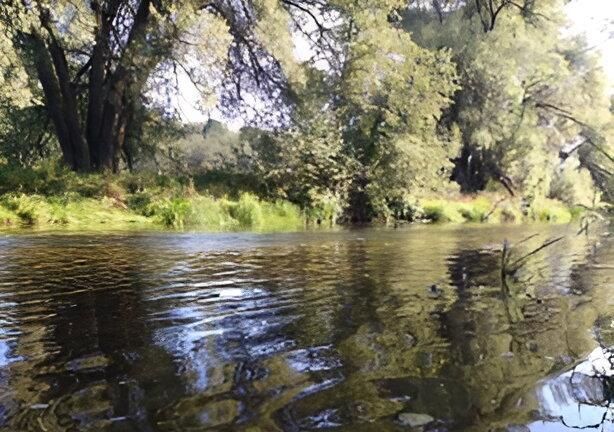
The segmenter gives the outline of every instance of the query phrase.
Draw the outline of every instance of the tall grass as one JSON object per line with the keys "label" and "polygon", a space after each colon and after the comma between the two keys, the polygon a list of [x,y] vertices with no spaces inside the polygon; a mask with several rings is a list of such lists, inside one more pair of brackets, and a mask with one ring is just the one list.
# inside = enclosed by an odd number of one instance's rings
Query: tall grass
{"label": "tall grass", "polygon": [[194,194],[186,197],[154,198],[147,194],[141,193],[133,196],[129,201],[129,205],[132,210],[166,227],[180,229],[189,228],[211,230],[292,230],[304,226],[304,217],[298,207],[286,201],[272,202],[264,201],[249,193],[242,193],[237,199],[223,198],[217,198],[207,195]]}
{"label": "tall grass", "polygon": [[261,200],[251,193],[242,193],[236,201],[228,198],[216,199],[210,196],[198,195],[187,198],[166,199],[148,204],[144,209],[147,215],[153,218],[166,227],[179,228],[193,228],[213,230],[294,230],[304,225],[302,213],[298,207],[287,202],[269,202]]}
{"label": "tall grass", "polygon": [[[213,231],[242,230],[294,230],[304,227],[307,220],[333,223],[343,211],[341,201],[333,196],[319,196],[312,208],[302,209],[287,201],[265,201],[254,193],[215,189],[215,196],[188,178],[176,178],[148,173],[112,175],[97,174],[79,175],[50,162],[32,169],[28,169],[0,166],[0,227],[34,226],[45,227],[64,227],[80,229],[122,229],[162,227],[172,229],[193,229]],[[477,197],[458,196],[452,197],[411,197],[394,216],[404,219],[437,223],[464,223],[468,222],[513,223],[537,221],[555,223],[566,223],[580,215],[577,209],[570,209],[560,202],[552,199],[534,200],[528,208],[522,207],[520,199],[485,194]]]}
{"label": "tall grass", "polygon": [[452,198],[448,199],[438,198],[433,199],[427,198],[419,199],[418,203],[420,219],[436,223],[457,223],[476,222],[499,223],[542,222],[557,223],[567,223],[580,216],[581,212],[576,208],[570,209],[561,202],[550,199],[535,200],[528,208],[524,210],[520,199],[489,197],[485,195],[473,198]]}

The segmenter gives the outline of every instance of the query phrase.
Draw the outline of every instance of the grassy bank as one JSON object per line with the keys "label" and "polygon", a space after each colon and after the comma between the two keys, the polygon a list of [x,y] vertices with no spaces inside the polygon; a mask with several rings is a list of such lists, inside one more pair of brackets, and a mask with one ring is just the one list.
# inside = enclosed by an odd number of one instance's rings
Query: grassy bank
{"label": "grassy bank", "polygon": [[441,198],[424,198],[416,200],[416,219],[438,223],[531,223],[535,222],[558,223],[568,223],[580,216],[583,211],[581,207],[570,207],[557,200],[547,199],[536,199],[529,203],[516,198],[487,194],[480,196],[464,196]]}
{"label": "grassy bank", "polygon": [[84,229],[136,229],[159,228],[192,229],[218,231],[225,230],[294,230],[304,226],[304,217],[299,207],[285,201],[266,201],[250,193],[221,193],[216,196],[212,195],[206,190],[196,190],[190,179],[174,178],[152,174],[125,174],[114,176],[107,176],[98,174],[80,175],[52,166],[45,166],[33,170],[13,169],[0,169],[0,227],[23,227]]}
{"label": "grassy bank", "polygon": [[[0,170],[0,227],[9,228],[34,227],[47,229],[64,228],[79,230],[106,229],[145,229],[166,228],[214,231],[237,230],[297,230],[310,223],[309,216],[313,212],[286,201],[273,201],[262,199],[253,193],[214,189],[208,189],[206,185],[196,188],[190,179],[174,178],[151,174],[123,174],[118,176],[80,175],[52,166],[42,167],[35,170]],[[566,223],[579,216],[579,210],[567,207],[558,201],[545,199],[533,201],[530,205],[509,197],[485,194],[477,196],[424,197],[415,199],[410,206],[410,215],[406,219],[416,222],[447,223],[512,223],[535,222]]]}
{"label": "grassy bank", "polygon": [[87,230],[94,229],[143,229],[161,227],[180,229],[186,228],[212,231],[235,230],[296,230],[304,225],[302,213],[299,208],[287,202],[265,202],[252,195],[246,193],[240,195],[237,199],[212,197],[198,194],[187,197],[167,197],[152,199],[144,194],[136,194],[129,196],[126,202],[109,197],[93,198],[74,196],[52,196],[48,197],[39,195],[11,194],[0,197],[0,226],[9,227],[66,228]]}
{"label": "grassy bank", "polygon": [[[270,202],[262,200],[250,193],[242,193],[235,198],[219,197],[198,193],[153,195],[147,192],[136,192],[121,199],[114,197],[85,197],[73,194],[53,196],[8,193],[0,197],[0,226],[9,227],[67,228],[80,230],[103,229],[143,229],[152,228],[193,229],[211,231],[240,230],[296,230],[310,223],[303,212],[295,205],[285,201]],[[568,223],[579,215],[579,210],[567,208],[559,202],[548,200],[523,212],[519,203],[515,201],[497,202],[484,197],[468,199],[450,199],[434,198],[418,200],[414,222],[437,223],[528,223],[533,222]]]}

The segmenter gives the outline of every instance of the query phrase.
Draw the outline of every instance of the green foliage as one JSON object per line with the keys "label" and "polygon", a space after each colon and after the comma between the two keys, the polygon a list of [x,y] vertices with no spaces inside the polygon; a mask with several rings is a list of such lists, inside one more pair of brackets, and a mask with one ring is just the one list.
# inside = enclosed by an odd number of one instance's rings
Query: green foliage
{"label": "green foliage", "polygon": [[493,217],[495,209],[494,203],[485,197],[478,197],[473,199],[419,199],[416,204],[421,210],[415,213],[421,219],[433,222],[461,223],[468,222],[478,223],[485,222],[500,222],[496,216]]}
{"label": "green foliage", "polygon": [[[594,188],[584,173],[574,191],[566,191],[570,171],[559,175],[559,153],[588,137],[592,143],[602,142],[613,116],[609,113],[605,78],[596,58],[582,39],[563,37],[560,28],[565,25],[562,1],[532,2],[520,15],[514,7],[503,8],[494,26],[483,27],[488,9],[484,7],[478,12],[473,2],[451,8],[445,17],[421,9],[409,8],[403,24],[421,45],[432,49],[446,47],[452,50],[454,60],[459,66],[461,90],[456,93],[454,107],[444,115],[445,124],[458,126],[461,130],[463,149],[456,161],[454,179],[459,182],[463,191],[473,192],[482,190],[494,182],[502,183],[528,198],[552,195],[567,201],[592,199]],[[606,177],[591,157],[596,151],[591,143],[581,147],[581,160],[594,179],[601,179],[601,190],[607,190]]]}
{"label": "green foliage", "polygon": [[245,227],[260,226],[263,222],[263,214],[261,205],[257,197],[249,194],[242,194],[237,202],[228,202],[227,206],[228,212],[233,218],[237,220],[240,226]]}
{"label": "green foliage", "polygon": [[5,207],[1,205],[0,206],[0,227],[5,226],[14,226],[18,224],[19,222],[19,218],[16,214]]}
{"label": "green foliage", "polygon": [[349,45],[344,72],[337,77],[327,77],[314,70],[306,76],[307,84],[297,95],[299,102],[297,108],[298,125],[294,129],[277,134],[261,133],[250,136],[250,147],[239,161],[239,168],[260,173],[266,192],[272,196],[289,199],[307,210],[307,214],[319,222],[333,223],[339,218],[363,222],[375,219],[388,219],[394,211],[390,209],[406,195],[423,191],[446,191],[452,189],[448,182],[452,166],[450,160],[458,150],[459,131],[453,128],[449,130],[439,128],[438,122],[443,112],[449,105],[456,86],[456,73],[448,52],[426,50],[416,45],[407,33],[391,25],[386,9],[353,10],[356,21],[356,36]]}
{"label": "green foliage", "polygon": [[459,211],[464,219],[470,222],[486,222],[490,212],[494,204],[487,199],[483,197],[479,197],[471,201],[470,204],[462,205],[460,206]]}
{"label": "green foliage", "polygon": [[81,175],[49,165],[31,169],[0,169],[0,176],[22,193],[0,193],[0,225],[14,227],[20,226],[59,227],[90,229],[122,229],[134,227],[166,227],[176,229],[195,228],[209,230],[231,230],[244,229],[267,230],[294,230],[304,226],[304,216],[298,207],[286,201],[263,201],[253,194],[241,193],[236,200],[225,197],[216,199],[205,193],[198,193],[189,181],[144,173],[134,174],[127,173],[120,176]]}
{"label": "green foliage", "polygon": [[590,207],[597,193],[589,170],[580,166],[579,161],[572,159],[568,159],[564,166],[554,172],[553,178],[551,182],[548,197],[559,200],[569,206],[581,206]]}
{"label": "green foliage", "polygon": [[[138,4],[122,1],[106,4],[127,16],[124,26],[110,20],[104,34],[93,34],[101,17],[96,3],[53,2],[7,2],[0,4],[0,195],[4,195],[1,219],[31,224],[71,224],[69,204],[78,212],[99,202],[98,215],[134,214],[138,219],[177,229],[193,226],[226,229],[303,225],[303,218],[315,223],[415,220],[466,222],[568,221],[575,206],[594,208],[600,201],[611,202],[614,194],[614,108],[606,95],[606,82],[598,61],[581,38],[570,38],[560,31],[566,23],[562,0],[525,1],[522,7],[503,0],[467,2],[406,2],[395,0],[314,2],[310,1],[282,2],[267,0],[198,3],[190,0],[153,2],[143,9],[135,38],[130,37]],[[111,176],[106,173],[76,174],[69,169],[103,168],[94,154],[101,141],[91,138],[90,121],[98,105],[128,120],[109,135],[126,135],[124,143],[110,143],[114,162],[105,166],[115,172],[124,165],[132,171]],[[234,133],[219,121],[210,120],[205,124],[183,124],[176,112],[178,78],[188,79],[203,98],[194,103],[205,112],[215,105],[227,115],[245,115],[251,126]],[[66,159],[66,140],[60,139],[62,123],[72,131],[69,148],[83,139],[91,155],[82,168]],[[104,43],[110,48],[103,52],[104,84],[100,100],[92,94],[93,60],[87,56]],[[293,31],[301,34],[312,49],[313,59],[295,59]],[[67,71],[59,71],[62,62],[43,64],[57,49],[67,54]],[[54,110],[52,91],[64,82],[68,74],[68,91],[64,89]],[[487,198],[458,197],[458,191],[484,194]],[[313,34],[309,29],[314,19],[325,23]],[[109,88],[124,89],[112,99]],[[523,211],[521,200],[531,205]]]}
{"label": "green foliage", "polygon": [[347,205],[348,193],[356,161],[347,153],[346,146],[336,126],[335,119],[331,116],[319,115],[308,120],[301,128],[277,135],[263,133],[252,135],[250,148],[240,156],[238,168],[244,171],[256,173],[255,178],[260,179],[261,185],[258,189],[275,199],[286,199],[299,205],[306,210],[308,216],[314,221],[334,224],[341,215]]}
{"label": "green foliage", "polygon": [[493,218],[495,220],[498,218],[499,221],[503,223],[518,223],[522,222],[525,218],[525,216],[518,206],[513,203],[505,203],[501,208],[497,210]]}
{"label": "green foliage", "polygon": [[61,204],[55,200],[36,195],[17,195],[14,194],[1,196],[0,204],[18,217],[21,224],[28,225],[48,225],[65,224],[68,222],[66,213]]}
{"label": "green foliage", "polygon": [[571,222],[572,218],[572,212],[560,202],[549,199],[538,199],[532,203],[530,210],[530,217],[534,220],[540,222],[567,223]]}
{"label": "green foliage", "polygon": [[464,217],[459,210],[460,206],[456,203],[453,203],[439,199],[435,200],[425,200],[420,202],[423,210],[422,212],[426,220],[434,222],[442,222],[461,223],[465,221]]}
{"label": "green foliage", "polygon": [[581,215],[580,209],[575,207],[569,207],[559,201],[541,198],[533,201],[529,207],[528,212],[523,213],[523,205],[521,200],[505,198],[495,195],[489,196],[480,196],[469,199],[465,197],[435,198],[421,198],[417,200],[416,205],[418,209],[414,212],[416,220],[421,220],[438,223],[509,223],[532,222],[567,223]]}
{"label": "green foliage", "polygon": [[159,218],[162,224],[169,227],[178,228],[183,228],[187,217],[192,209],[189,201],[183,198],[175,198],[173,199],[166,199],[162,201],[156,202],[151,210],[152,214]]}
{"label": "green foliage", "polygon": [[297,207],[283,201],[273,202],[266,202],[249,193],[242,193],[238,200],[220,199],[199,195],[190,197],[167,199],[148,204],[145,212],[165,226],[175,228],[191,227],[192,228],[222,230],[251,229],[256,230],[270,230],[299,229],[303,224],[303,216]]}

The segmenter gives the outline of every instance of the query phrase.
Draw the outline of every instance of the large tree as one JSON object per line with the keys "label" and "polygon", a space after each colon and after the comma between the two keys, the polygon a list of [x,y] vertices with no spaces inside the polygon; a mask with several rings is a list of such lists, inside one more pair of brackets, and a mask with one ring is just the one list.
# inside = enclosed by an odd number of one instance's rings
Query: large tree
{"label": "large tree", "polygon": [[[564,165],[575,163],[572,159],[580,157],[579,170],[589,168],[599,186],[607,184],[597,161],[608,159],[607,125],[611,118],[606,88],[607,82],[596,56],[582,39],[566,36],[562,30],[566,24],[562,0],[529,1],[483,0],[472,2],[437,1],[438,8],[424,3],[407,11],[404,24],[419,43],[432,49],[446,47],[451,49],[459,70],[461,90],[456,93],[453,106],[443,117],[445,123],[458,125],[462,134],[463,147],[460,155],[455,160],[455,178],[466,193],[482,190],[493,182],[499,182],[512,194],[530,198],[547,196],[551,192],[550,181],[562,172],[571,173]],[[583,195],[592,195],[589,187]]]}
{"label": "large tree", "polygon": [[257,106],[266,103],[277,105],[269,111],[287,115],[291,84],[300,84],[300,68],[292,60],[292,33],[299,31],[317,48],[327,46],[332,51],[333,31],[326,28],[325,24],[341,5],[317,0],[216,0],[212,1],[192,0],[169,1],[155,0],[96,0],[81,2],[60,0],[12,1],[0,2],[0,25],[5,51],[9,50],[19,64],[40,86],[30,86],[34,103],[43,107],[52,124],[66,164],[78,171],[119,170],[122,158],[129,159],[127,141],[134,130],[139,108],[161,102],[168,114],[169,103],[165,96],[178,90],[180,76],[187,77],[204,96],[222,97],[227,111],[245,109],[248,100]]}

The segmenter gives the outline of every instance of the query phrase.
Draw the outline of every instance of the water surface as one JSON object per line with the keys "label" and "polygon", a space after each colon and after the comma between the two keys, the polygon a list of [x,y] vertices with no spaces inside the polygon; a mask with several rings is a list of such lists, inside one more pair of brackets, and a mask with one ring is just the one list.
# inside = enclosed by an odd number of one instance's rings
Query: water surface
{"label": "water surface", "polygon": [[[0,236],[0,430],[5,431],[346,431],[519,431],[614,430],[612,359],[607,348],[614,346],[614,241],[604,228],[578,237],[576,226],[416,227],[393,230],[372,229],[284,234],[45,234]],[[565,239],[527,259],[525,265],[501,287],[501,243],[508,238],[517,258],[555,235]],[[540,235],[515,245],[532,234]]]}

